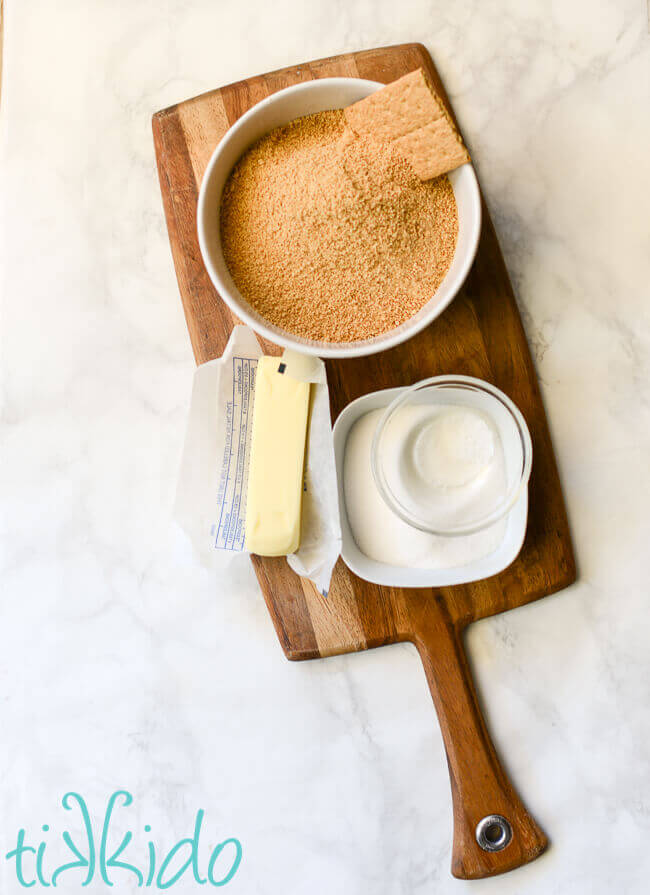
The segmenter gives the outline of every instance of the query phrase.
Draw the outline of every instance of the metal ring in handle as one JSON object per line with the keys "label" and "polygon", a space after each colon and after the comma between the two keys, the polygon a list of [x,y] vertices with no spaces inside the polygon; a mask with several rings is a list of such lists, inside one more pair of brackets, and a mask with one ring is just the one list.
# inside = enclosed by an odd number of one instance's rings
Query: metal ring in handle
{"label": "metal ring in handle", "polygon": [[476,840],[479,845],[484,851],[493,852],[497,852],[503,850],[510,842],[512,838],[512,829],[510,824],[506,818],[501,815],[493,814],[485,817],[480,820],[476,827]]}

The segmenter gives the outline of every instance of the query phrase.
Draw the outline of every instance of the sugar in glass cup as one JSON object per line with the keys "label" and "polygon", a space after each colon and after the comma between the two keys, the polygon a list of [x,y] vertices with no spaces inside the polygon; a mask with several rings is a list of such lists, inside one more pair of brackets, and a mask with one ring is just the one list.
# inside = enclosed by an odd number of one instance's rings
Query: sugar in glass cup
{"label": "sugar in glass cup", "polygon": [[[371,449],[371,462],[374,479],[384,501],[403,521],[420,530],[442,536],[469,535],[489,527],[505,517],[527,486],[532,466],[532,444],[529,431],[521,412],[506,395],[490,383],[472,377],[448,375],[435,377],[421,381],[399,394],[387,408],[377,426]],[[432,500],[427,503],[425,490],[423,500],[412,499],[395,486],[393,446],[396,438],[401,438],[397,428],[400,417],[404,419],[404,411],[410,408],[429,408],[433,411],[445,406],[474,410],[489,424],[503,451],[503,487],[473,512],[471,506],[465,508],[463,518],[451,518],[443,503]]]}

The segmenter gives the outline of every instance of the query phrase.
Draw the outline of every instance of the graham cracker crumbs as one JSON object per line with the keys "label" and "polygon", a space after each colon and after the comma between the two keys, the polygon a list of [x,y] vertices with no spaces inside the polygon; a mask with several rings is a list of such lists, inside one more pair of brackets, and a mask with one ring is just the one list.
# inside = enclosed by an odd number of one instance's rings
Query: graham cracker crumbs
{"label": "graham cracker crumbs", "polygon": [[344,112],[337,109],[301,118],[264,136],[241,157],[225,185],[221,209],[221,234],[224,257],[238,290],[254,309],[269,322],[304,338],[328,342],[349,342],[377,336],[406,322],[432,298],[453,259],[458,231],[458,216],[453,190],[446,176],[423,182],[392,144],[357,137],[346,124]]}
{"label": "graham cracker crumbs", "polygon": [[421,179],[425,180],[445,174],[470,160],[469,155],[455,126],[444,105],[427,80],[424,70],[420,68],[400,78],[345,109],[346,120],[355,133],[391,143],[410,164]]}

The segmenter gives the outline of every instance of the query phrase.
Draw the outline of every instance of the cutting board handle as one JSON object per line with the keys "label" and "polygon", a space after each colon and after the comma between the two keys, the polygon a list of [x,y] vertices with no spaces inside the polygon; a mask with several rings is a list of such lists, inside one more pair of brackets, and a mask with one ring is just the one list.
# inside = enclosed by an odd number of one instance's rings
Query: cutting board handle
{"label": "cutting board handle", "polygon": [[454,876],[463,879],[481,878],[508,871],[533,860],[547,847],[547,837],[526,810],[501,765],[483,719],[463,645],[462,628],[450,619],[443,601],[432,595],[416,618],[413,640],[421,656],[439,720],[448,759],[453,803],[454,822],[452,872]]}

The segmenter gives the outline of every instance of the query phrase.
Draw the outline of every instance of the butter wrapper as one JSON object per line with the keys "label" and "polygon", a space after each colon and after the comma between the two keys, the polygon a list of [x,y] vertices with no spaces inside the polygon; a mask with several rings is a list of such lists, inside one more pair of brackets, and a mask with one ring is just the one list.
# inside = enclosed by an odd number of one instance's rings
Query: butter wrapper
{"label": "butter wrapper", "polygon": [[[222,357],[199,366],[195,372],[187,430],[177,489],[174,518],[189,538],[200,560],[207,565],[226,566],[246,554],[244,542],[246,502],[257,362],[263,352],[253,332],[248,326],[239,325],[234,328]],[[303,491],[300,548],[287,558],[290,567],[300,576],[311,579],[321,593],[327,594],[333,568],[341,550],[341,533],[336,472],[325,366],[322,360],[287,350],[281,359],[286,365],[285,375],[312,383]]]}

